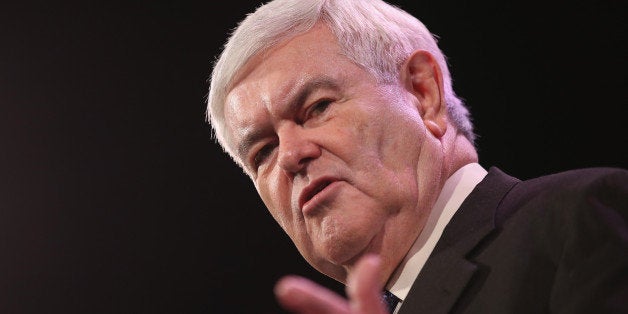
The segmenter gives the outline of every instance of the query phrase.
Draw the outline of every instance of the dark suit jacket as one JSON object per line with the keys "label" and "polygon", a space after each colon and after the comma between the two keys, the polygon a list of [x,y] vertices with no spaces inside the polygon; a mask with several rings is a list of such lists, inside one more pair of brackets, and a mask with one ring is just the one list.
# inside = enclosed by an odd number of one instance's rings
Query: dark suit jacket
{"label": "dark suit jacket", "polygon": [[400,314],[423,313],[429,314],[446,313],[628,313],[628,170],[601,168],[576,170],[525,181],[521,181],[507,175],[496,168],[491,168],[485,179],[472,191],[448,225],[401,307]]}

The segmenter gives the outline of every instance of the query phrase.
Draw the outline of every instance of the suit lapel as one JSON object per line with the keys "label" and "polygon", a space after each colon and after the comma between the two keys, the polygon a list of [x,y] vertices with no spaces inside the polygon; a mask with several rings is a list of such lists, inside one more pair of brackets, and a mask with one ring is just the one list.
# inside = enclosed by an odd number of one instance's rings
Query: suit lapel
{"label": "suit lapel", "polygon": [[442,235],[430,257],[418,276],[400,310],[399,314],[420,313],[448,313],[452,308],[471,279],[477,267],[473,262],[467,260],[466,256],[484,239],[495,229],[494,217],[500,202],[510,189],[519,181],[505,174],[494,166],[485,177],[465,200],[444,230]]}

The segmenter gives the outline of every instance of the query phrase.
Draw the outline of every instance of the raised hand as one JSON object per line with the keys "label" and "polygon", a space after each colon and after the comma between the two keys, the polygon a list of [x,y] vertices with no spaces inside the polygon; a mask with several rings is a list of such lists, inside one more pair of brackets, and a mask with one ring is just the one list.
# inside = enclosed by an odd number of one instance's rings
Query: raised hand
{"label": "raised hand", "polygon": [[279,302],[285,309],[300,314],[387,314],[386,306],[381,300],[382,285],[379,281],[380,259],[374,255],[366,255],[358,261],[353,271],[348,275],[347,290],[348,300],[332,291],[317,284],[305,278],[297,276],[287,276],[280,279],[275,287],[275,294]]}

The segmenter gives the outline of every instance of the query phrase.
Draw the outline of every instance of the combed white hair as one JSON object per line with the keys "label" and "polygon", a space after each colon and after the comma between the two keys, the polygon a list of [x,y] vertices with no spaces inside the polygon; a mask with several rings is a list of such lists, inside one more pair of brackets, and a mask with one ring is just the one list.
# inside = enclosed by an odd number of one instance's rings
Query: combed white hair
{"label": "combed white hair", "polygon": [[210,87],[208,96],[207,119],[211,125],[214,137],[222,147],[238,164],[242,165],[229,146],[228,137],[224,129],[224,109],[226,97],[239,70],[253,57],[286,40],[308,31],[318,22],[324,22],[336,37],[343,52],[348,58],[371,73],[381,82],[391,83],[399,81],[399,68],[415,50],[426,50],[434,56],[442,71],[448,115],[453,125],[473,144],[475,137],[469,112],[462,102],[453,91],[451,77],[444,54],[439,49],[435,38],[418,19],[397,7],[380,0],[275,0],[258,7],[256,11],[246,16],[232,33],[214,66],[210,81]]}

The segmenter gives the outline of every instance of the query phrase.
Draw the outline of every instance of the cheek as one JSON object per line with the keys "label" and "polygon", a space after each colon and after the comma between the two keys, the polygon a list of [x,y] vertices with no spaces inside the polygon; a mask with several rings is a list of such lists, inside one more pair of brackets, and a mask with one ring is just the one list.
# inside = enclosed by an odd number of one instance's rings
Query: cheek
{"label": "cheek", "polygon": [[335,124],[337,128],[328,133],[328,138],[336,138],[335,149],[333,151],[346,156],[339,156],[347,161],[355,160],[370,159],[379,155],[378,148],[384,134],[381,121],[377,117],[377,113],[370,110],[356,110],[351,112],[346,112],[342,115],[343,119]]}
{"label": "cheek", "polygon": [[380,126],[378,141],[379,153],[387,165],[394,167],[417,167],[418,157],[421,153],[422,146],[425,136],[422,120],[417,116],[410,114],[404,115],[392,116],[387,119],[383,119]]}
{"label": "cheek", "polygon": [[290,206],[289,187],[286,182],[277,176],[272,176],[269,178],[264,178],[259,180],[255,185],[259,195],[272,216],[282,228],[287,233],[291,236],[293,229],[294,219]]}
{"label": "cheek", "polygon": [[311,245],[309,238],[306,231],[305,222],[301,212],[295,209],[291,205],[291,195],[292,187],[291,183],[285,175],[274,171],[272,174],[267,177],[260,179],[256,185],[257,190],[267,208],[272,216],[275,220],[289,237],[303,255],[307,255]]}
{"label": "cheek", "polygon": [[365,165],[367,171],[374,171],[373,167],[379,166],[390,171],[403,173],[414,170],[416,168],[421,149],[421,144],[425,135],[421,132],[421,120],[417,121],[410,117],[383,117],[379,119],[374,119],[375,122],[357,124],[354,143],[360,147],[357,157],[369,162]]}

